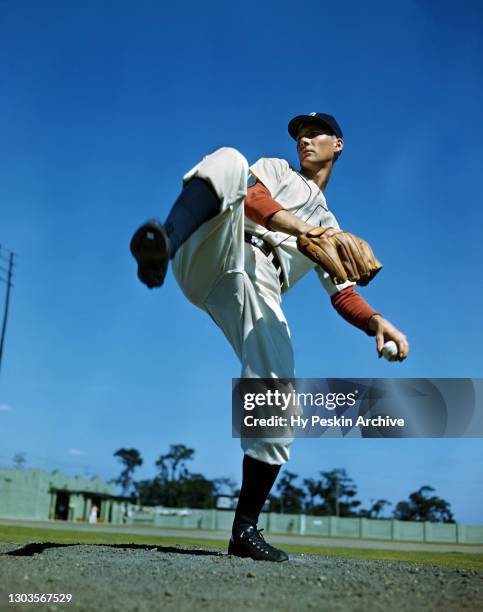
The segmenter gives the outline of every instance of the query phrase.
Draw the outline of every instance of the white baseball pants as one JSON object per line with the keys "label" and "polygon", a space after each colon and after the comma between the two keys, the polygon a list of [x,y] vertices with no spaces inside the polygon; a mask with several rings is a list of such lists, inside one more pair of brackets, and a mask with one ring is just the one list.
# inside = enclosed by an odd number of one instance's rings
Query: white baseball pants
{"label": "white baseball pants", "polygon": [[[243,155],[233,148],[224,147],[207,156],[183,177],[183,184],[195,176],[210,182],[221,201],[221,210],[217,216],[204,224],[180,247],[173,260],[173,272],[181,289],[191,302],[207,312],[224,333],[240,360],[242,378],[294,378],[294,358],[288,325],[280,306],[281,299],[279,278],[273,265],[260,250],[244,242],[244,200],[247,188],[248,164]],[[244,452],[254,458],[269,464],[282,464],[288,461],[291,438],[242,438],[241,443]]]}

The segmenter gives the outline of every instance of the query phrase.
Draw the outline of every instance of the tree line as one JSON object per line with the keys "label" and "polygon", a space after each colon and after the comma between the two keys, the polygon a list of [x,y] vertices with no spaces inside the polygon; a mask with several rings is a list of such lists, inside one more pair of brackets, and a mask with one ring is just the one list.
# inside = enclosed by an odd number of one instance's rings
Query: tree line
{"label": "tree line", "polygon": [[[425,485],[409,495],[408,499],[398,502],[390,512],[391,502],[385,499],[372,500],[369,508],[363,508],[361,501],[357,499],[357,486],[345,469],[339,468],[328,471],[320,471],[318,478],[301,478],[296,474],[285,469],[275,486],[275,492],[269,496],[270,511],[279,513],[372,518],[396,519],[406,521],[423,521],[453,523],[454,519],[449,502],[435,495],[432,486]],[[218,496],[238,496],[239,492],[233,480],[223,477],[210,480],[199,473],[189,471],[188,463],[194,459],[195,450],[182,444],[171,445],[167,453],[161,455],[155,462],[156,473],[153,479],[134,480],[134,471],[144,463],[139,450],[122,448],[113,454],[124,465],[121,474],[113,481],[121,487],[123,496],[130,496],[134,503],[149,506],[204,508],[214,508]]]}

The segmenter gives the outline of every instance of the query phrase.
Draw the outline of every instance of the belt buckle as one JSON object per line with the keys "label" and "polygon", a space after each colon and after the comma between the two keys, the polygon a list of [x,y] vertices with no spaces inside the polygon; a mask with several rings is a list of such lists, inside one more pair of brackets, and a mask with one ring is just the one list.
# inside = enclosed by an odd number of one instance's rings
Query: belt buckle
{"label": "belt buckle", "polygon": [[253,245],[258,247],[261,248],[264,246],[264,242],[263,239],[260,238],[255,235],[251,234],[251,242]]}
{"label": "belt buckle", "polygon": [[276,255],[274,247],[270,245],[268,255],[265,251],[267,249],[267,245],[266,241],[259,237],[253,234],[248,234],[250,237],[250,244],[260,249],[267,259],[274,267],[282,287],[283,285],[282,276],[283,278],[282,268],[280,263]]}

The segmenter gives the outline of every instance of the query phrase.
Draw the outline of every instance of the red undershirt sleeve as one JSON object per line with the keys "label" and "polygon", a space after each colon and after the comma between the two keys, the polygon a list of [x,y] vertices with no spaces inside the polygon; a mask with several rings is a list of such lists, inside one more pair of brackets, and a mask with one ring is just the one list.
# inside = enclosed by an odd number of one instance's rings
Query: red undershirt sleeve
{"label": "red undershirt sleeve", "polygon": [[369,336],[375,336],[374,332],[370,331],[368,327],[369,320],[373,315],[378,314],[355,289],[354,286],[350,286],[331,296],[331,302],[338,314],[351,324],[366,332]]}
{"label": "red undershirt sleeve", "polygon": [[272,198],[268,189],[261,183],[257,181],[256,184],[248,188],[247,194],[245,198],[245,215],[254,222],[268,229],[269,229],[268,224],[271,216],[280,210],[284,210],[284,207],[282,206]]}

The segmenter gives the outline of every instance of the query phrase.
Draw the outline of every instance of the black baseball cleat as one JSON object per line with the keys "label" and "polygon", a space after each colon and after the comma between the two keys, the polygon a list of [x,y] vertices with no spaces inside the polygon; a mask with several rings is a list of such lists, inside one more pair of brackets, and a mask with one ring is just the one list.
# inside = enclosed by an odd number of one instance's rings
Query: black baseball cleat
{"label": "black baseball cleat", "polygon": [[130,243],[130,249],[132,254],[136,260],[138,265],[138,276],[139,280],[150,288],[153,288],[162,286],[168,268],[170,247],[169,240],[165,229],[162,224],[155,220],[150,220],[140,227],[134,234]]}
{"label": "black baseball cleat", "polygon": [[232,536],[229,543],[228,554],[240,557],[263,561],[278,562],[289,561],[288,555],[283,551],[274,547],[267,543],[261,533],[262,529],[259,530],[252,526],[249,526],[238,535],[236,537]]}

